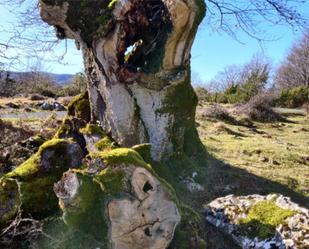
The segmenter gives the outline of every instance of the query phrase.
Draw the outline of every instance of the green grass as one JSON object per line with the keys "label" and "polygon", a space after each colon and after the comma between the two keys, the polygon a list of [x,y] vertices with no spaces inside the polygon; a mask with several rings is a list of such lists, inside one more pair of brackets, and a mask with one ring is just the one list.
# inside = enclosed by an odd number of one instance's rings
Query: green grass
{"label": "green grass", "polygon": [[308,178],[309,166],[309,117],[302,115],[294,116],[296,115],[287,116],[288,120],[284,122],[264,123],[254,122],[254,128],[230,124],[207,119],[198,114],[197,119],[200,137],[207,150],[213,157],[230,165],[262,178],[284,185],[290,189],[302,195],[309,196],[309,182]]}

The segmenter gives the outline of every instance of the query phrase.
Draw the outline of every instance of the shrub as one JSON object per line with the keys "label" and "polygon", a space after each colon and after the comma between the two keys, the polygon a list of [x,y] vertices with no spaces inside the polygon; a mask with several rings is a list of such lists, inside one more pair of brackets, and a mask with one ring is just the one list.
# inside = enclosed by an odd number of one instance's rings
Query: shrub
{"label": "shrub", "polygon": [[209,101],[209,97],[210,95],[208,91],[206,91],[208,90],[202,87],[196,87],[195,90],[195,92],[197,96],[199,101]]}
{"label": "shrub", "polygon": [[228,122],[226,123],[236,124],[237,122],[228,112],[227,110],[220,105],[219,104],[215,104],[205,109],[202,115],[207,118],[212,118],[218,120]]}
{"label": "shrub", "polygon": [[46,97],[55,98],[56,96],[56,95],[55,91],[48,89],[44,90],[43,90],[39,93],[42,95]]}
{"label": "shrub", "polygon": [[39,94],[33,94],[30,96],[30,100],[35,101],[44,100],[45,98],[45,97]]}
{"label": "shrub", "polygon": [[277,105],[285,107],[293,108],[302,106],[303,105],[308,102],[309,102],[309,87],[307,86],[298,86],[300,87],[296,87],[282,90],[279,95],[277,102]]}
{"label": "shrub", "polygon": [[275,98],[273,95],[269,94],[260,94],[250,99],[250,101],[243,106],[241,110],[241,112],[247,116],[248,118],[252,120],[264,122],[279,121],[283,120],[283,117],[277,113],[273,111],[272,107],[273,107],[275,102]]}

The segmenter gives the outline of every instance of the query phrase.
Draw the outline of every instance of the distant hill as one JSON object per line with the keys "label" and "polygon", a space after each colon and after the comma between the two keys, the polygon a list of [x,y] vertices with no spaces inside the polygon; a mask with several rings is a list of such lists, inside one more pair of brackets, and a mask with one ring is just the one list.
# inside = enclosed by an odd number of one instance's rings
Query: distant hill
{"label": "distant hill", "polygon": [[47,73],[49,76],[53,78],[56,83],[63,85],[63,84],[67,84],[73,79],[74,75],[72,74],[57,74]]}
{"label": "distant hill", "polygon": [[[52,78],[55,82],[56,83],[60,85],[64,85],[70,83],[70,82],[74,76],[74,74],[57,74],[45,72],[40,72],[41,74],[46,75]],[[17,79],[22,77],[26,75],[32,73],[30,72],[15,72],[9,71],[11,72],[6,72],[10,74],[10,78]]]}

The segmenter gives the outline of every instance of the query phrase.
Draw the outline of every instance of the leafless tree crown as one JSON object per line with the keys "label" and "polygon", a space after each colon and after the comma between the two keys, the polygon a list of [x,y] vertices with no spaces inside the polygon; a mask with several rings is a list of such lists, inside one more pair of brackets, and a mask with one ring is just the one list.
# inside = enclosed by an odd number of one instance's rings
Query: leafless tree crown
{"label": "leafless tree crown", "polygon": [[309,29],[304,34],[302,38],[293,46],[285,60],[281,64],[276,73],[275,79],[275,83],[278,88],[288,88],[300,86],[309,86]]}
{"label": "leafless tree crown", "polygon": [[[269,39],[269,36],[265,36],[265,23],[272,25],[288,25],[294,29],[306,27],[308,23],[308,19],[298,11],[307,0],[262,0],[258,1],[254,0],[205,0],[206,4],[206,12],[205,25],[209,25],[216,31],[223,31],[238,40],[238,31],[242,31],[251,37],[260,41]],[[0,7],[7,9],[16,16],[16,23],[0,26],[0,50],[0,66],[9,63],[14,64],[25,60],[25,58],[42,57],[46,51],[51,52],[59,42],[55,37],[52,30],[46,24],[41,21],[38,11],[38,5],[37,1],[23,0],[0,0]]]}

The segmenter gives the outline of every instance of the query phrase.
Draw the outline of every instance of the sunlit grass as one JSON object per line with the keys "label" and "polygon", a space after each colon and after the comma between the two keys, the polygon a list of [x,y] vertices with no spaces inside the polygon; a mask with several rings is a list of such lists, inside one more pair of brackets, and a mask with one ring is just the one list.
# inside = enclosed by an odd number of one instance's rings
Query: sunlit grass
{"label": "sunlit grass", "polygon": [[197,121],[199,124],[199,131],[201,139],[210,154],[219,159],[235,167],[243,169],[253,174],[285,185],[297,192],[307,195],[309,194],[309,118],[305,116],[288,116],[288,121],[284,122],[266,123],[262,123],[254,122],[254,128],[229,124],[222,122],[210,121],[197,114]]}

